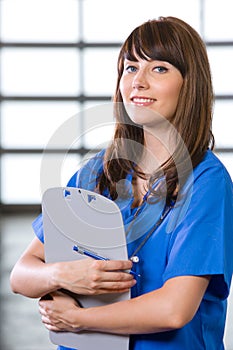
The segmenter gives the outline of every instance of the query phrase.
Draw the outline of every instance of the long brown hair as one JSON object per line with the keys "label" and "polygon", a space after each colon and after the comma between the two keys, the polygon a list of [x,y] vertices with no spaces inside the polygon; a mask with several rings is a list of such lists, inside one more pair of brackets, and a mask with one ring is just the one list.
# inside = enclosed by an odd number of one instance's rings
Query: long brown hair
{"label": "long brown hair", "polygon": [[[213,92],[209,62],[205,46],[198,33],[190,26],[182,20],[172,17],[161,17],[157,20],[150,20],[135,29],[126,40],[120,51],[118,59],[118,78],[114,97],[116,122],[114,138],[105,154],[104,171],[100,178],[98,187],[101,194],[107,186],[113,199],[117,198],[116,184],[119,180],[124,179],[129,172],[133,170],[137,176],[143,177],[142,173],[137,167],[135,160],[139,160],[142,153],[139,148],[135,151],[133,144],[127,141],[132,140],[144,146],[144,136],[143,129],[131,121],[124,107],[119,85],[123,72],[124,60],[137,61],[137,57],[147,60],[160,60],[169,62],[179,70],[183,78],[183,82],[175,115],[170,121],[180,135],[183,142],[188,151],[192,166],[199,164],[208,148],[214,148],[214,138],[211,130],[212,118]],[[180,182],[184,181],[188,174],[184,171],[184,175],[178,178],[177,164],[185,161],[183,153],[179,144],[174,154],[160,167],[166,179],[166,197],[168,202],[172,199],[177,188],[183,186]],[[161,172],[156,172],[150,177],[150,187],[161,174]]]}

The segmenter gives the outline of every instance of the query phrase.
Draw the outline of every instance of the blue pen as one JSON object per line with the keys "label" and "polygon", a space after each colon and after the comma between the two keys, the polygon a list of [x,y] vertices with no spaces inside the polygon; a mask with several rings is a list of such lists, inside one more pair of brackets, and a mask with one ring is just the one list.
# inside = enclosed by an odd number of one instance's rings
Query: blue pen
{"label": "blue pen", "polygon": [[[106,261],[111,259],[99,255],[82,247],[75,245],[73,246],[73,250],[79,253],[79,254],[87,256],[97,260],[102,260]],[[136,277],[140,277],[140,275],[131,270],[127,271],[124,271],[131,274],[135,276]]]}

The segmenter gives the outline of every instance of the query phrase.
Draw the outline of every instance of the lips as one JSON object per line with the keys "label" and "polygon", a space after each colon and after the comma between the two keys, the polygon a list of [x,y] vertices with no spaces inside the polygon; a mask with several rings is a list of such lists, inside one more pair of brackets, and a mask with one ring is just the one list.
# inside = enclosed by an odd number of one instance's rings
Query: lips
{"label": "lips", "polygon": [[155,99],[150,98],[146,97],[142,97],[137,96],[133,97],[132,96],[131,100],[133,103],[139,106],[148,106],[154,103],[155,101]]}

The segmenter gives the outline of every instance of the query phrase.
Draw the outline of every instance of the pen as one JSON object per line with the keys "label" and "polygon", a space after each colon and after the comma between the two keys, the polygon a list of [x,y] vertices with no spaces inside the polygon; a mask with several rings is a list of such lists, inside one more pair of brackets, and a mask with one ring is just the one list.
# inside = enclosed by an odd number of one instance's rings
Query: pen
{"label": "pen", "polygon": [[[75,245],[73,246],[73,250],[79,253],[79,254],[87,256],[97,260],[102,260],[106,261],[111,259],[99,255],[94,252],[88,250],[82,247]],[[126,272],[131,274],[135,276],[136,277],[140,277],[140,275],[131,270],[128,270],[124,272]]]}

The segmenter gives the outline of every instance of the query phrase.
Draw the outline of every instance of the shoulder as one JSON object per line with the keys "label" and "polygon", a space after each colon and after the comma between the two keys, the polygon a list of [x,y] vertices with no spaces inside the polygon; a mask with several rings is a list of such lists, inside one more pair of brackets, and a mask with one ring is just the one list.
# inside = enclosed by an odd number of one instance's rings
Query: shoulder
{"label": "shoulder", "polygon": [[205,155],[202,161],[194,168],[192,173],[188,181],[190,186],[192,182],[192,189],[199,191],[203,191],[203,193],[216,192],[224,194],[226,191],[230,191],[232,196],[233,186],[232,180],[225,166],[220,160],[212,151],[208,150]]}
{"label": "shoulder", "polygon": [[202,176],[210,176],[210,174],[221,177],[223,177],[227,180],[231,182],[233,182],[232,181],[228,172],[225,166],[224,165],[216,155],[211,150],[207,150],[202,161],[195,167],[193,171],[194,179],[196,179]]}
{"label": "shoulder", "polygon": [[220,160],[212,151],[208,150],[205,155],[203,159],[197,166],[193,171],[193,188],[199,192],[200,190],[210,198],[216,197],[220,200],[224,198],[224,196],[231,197],[233,198],[233,185],[232,180],[225,166]]}
{"label": "shoulder", "polygon": [[171,227],[169,226],[170,233],[178,223],[184,223],[189,220],[188,226],[197,221],[200,225],[200,221],[204,222],[208,221],[213,223],[217,221],[224,221],[227,216],[231,220],[233,208],[233,187],[232,180],[227,170],[223,164],[213,152],[208,150],[205,155],[202,161],[193,169],[178,195],[178,199],[173,212],[171,223]]}
{"label": "shoulder", "polygon": [[193,170],[189,175],[181,190],[181,198],[189,196],[189,199],[195,199],[199,198],[199,200],[214,198],[215,197],[222,201],[225,195],[229,196],[233,198],[233,191],[232,180],[225,166],[220,160],[212,151],[208,150],[204,156],[202,160]]}

